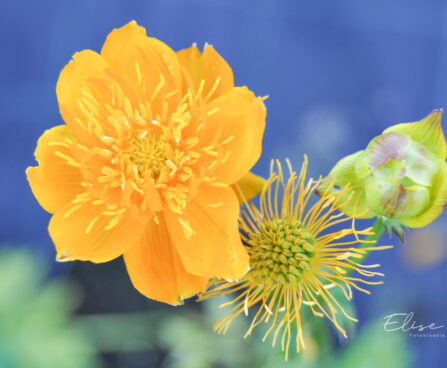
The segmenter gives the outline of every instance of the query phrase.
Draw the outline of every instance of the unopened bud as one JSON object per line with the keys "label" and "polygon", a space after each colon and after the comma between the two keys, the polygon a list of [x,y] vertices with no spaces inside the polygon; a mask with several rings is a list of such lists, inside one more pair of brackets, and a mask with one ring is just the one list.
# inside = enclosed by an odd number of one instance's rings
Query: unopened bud
{"label": "unopened bud", "polygon": [[[447,150],[446,143],[441,126],[442,110],[436,110],[419,122],[397,124],[387,129],[380,135],[374,138],[363,151],[359,151],[340,160],[323,181],[317,192],[321,194],[327,191],[340,194],[340,210],[351,216],[359,218],[370,218],[381,215],[387,219],[398,220],[402,225],[410,227],[423,227],[435,220],[442,212],[447,200],[447,166],[445,161]],[[347,189],[343,190],[348,185]]]}

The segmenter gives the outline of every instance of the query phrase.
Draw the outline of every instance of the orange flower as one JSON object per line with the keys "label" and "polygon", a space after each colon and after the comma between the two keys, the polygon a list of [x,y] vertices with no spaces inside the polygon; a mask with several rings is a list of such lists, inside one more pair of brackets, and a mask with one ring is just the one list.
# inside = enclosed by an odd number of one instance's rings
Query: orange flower
{"label": "orange flower", "polygon": [[212,47],[207,45],[202,53],[194,46],[176,53],[161,41],[146,36],[146,31],[133,21],[109,34],[100,54],[88,49],[75,54],[72,60],[61,72],[56,89],[60,110],[66,125],[57,126],[45,132],[39,140],[35,154],[40,166],[28,168],[27,175],[32,191],[43,208],[53,214],[49,226],[49,232],[56,246],[58,261],[87,260],[94,262],[107,262],[123,254],[129,275],[135,287],[147,297],[172,304],[180,304],[182,300],[204,289],[210,276],[234,280],[242,277],[248,268],[248,256],[241,242],[238,230],[239,203],[230,185],[242,178],[247,182],[247,173],[260,156],[266,113],[261,101],[247,87],[234,87],[232,69]]}

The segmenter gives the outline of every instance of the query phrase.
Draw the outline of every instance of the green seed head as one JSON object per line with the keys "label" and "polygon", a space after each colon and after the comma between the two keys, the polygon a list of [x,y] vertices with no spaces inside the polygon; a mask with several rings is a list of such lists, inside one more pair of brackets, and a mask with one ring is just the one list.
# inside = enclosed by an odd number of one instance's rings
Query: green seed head
{"label": "green seed head", "polygon": [[447,165],[445,161],[447,156],[447,145],[441,125],[442,110],[436,110],[418,122],[396,124],[388,128],[380,135],[372,139],[365,150],[354,153],[341,159],[322,182],[316,191],[321,195],[328,191],[339,196],[340,210],[349,216],[360,218],[369,218],[380,216],[395,225],[416,228],[426,226],[440,216],[447,203]]}
{"label": "green seed head", "polygon": [[310,233],[305,230],[303,225],[300,221],[284,219],[276,219],[274,220],[265,222],[263,227],[259,229],[259,232],[252,232],[249,234],[249,246],[251,274],[265,283],[272,284],[297,284],[300,280],[303,273],[311,268],[311,260],[315,253],[315,239]]}

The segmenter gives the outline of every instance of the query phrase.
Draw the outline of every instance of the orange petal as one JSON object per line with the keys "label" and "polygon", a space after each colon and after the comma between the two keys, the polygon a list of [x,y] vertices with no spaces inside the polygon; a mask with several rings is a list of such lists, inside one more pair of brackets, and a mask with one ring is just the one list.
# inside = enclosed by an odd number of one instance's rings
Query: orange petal
{"label": "orange petal", "polygon": [[33,193],[37,200],[44,209],[53,214],[67,202],[83,191],[81,184],[82,178],[79,168],[69,165],[65,159],[57,156],[55,151],[67,156],[71,156],[71,149],[64,146],[66,138],[72,138],[72,134],[66,125],[60,125],[48,130],[39,138],[35,154],[35,158],[39,162],[39,166],[35,167],[29,167],[26,172],[29,183]]}
{"label": "orange petal", "polygon": [[152,299],[174,305],[183,304],[183,299],[190,297],[205,289],[208,279],[192,275],[186,271],[172,242],[163,216],[159,216],[159,225],[152,221],[149,223],[143,235],[134,246],[127,251],[124,255],[125,264],[134,287],[145,296]]}
{"label": "orange petal", "polygon": [[[57,83],[56,90],[60,111],[64,120],[74,134],[84,143],[92,142],[93,138],[97,143],[97,138],[94,134],[95,130],[102,129],[102,134],[112,136],[116,134],[111,126],[107,121],[108,114],[105,109],[105,104],[112,104],[117,93],[111,86],[116,89],[117,81],[111,77],[112,73],[105,62],[102,56],[91,50],[85,50],[74,54],[73,60],[68,63],[61,72]],[[130,94],[127,89],[123,93],[126,95]]]}
{"label": "orange petal", "polygon": [[110,261],[121,255],[140,238],[144,230],[145,226],[128,214],[128,212],[124,212],[116,225],[106,230],[106,227],[113,225],[109,222],[116,216],[102,214],[107,209],[102,205],[94,205],[87,202],[75,210],[71,211],[75,205],[69,202],[55,213],[51,219],[49,226],[49,233],[56,247],[57,253],[57,257],[58,261],[86,260],[98,263]]}
{"label": "orange petal", "polygon": [[254,174],[249,172],[231,186],[235,192],[237,196],[240,204],[241,203],[248,201],[257,195],[261,193],[265,185],[266,181],[263,177]]}
{"label": "orange petal", "polygon": [[[222,149],[222,155],[226,161],[218,166],[213,175],[217,175],[218,181],[230,184],[234,183],[249,171],[259,158],[262,150],[262,139],[265,126],[266,110],[260,99],[255,96],[247,87],[235,87],[224,95],[218,98],[206,106],[208,111],[218,111],[208,117],[200,144],[204,146],[213,145]],[[220,137],[215,136],[220,133]]]}
{"label": "orange petal", "polygon": [[238,226],[239,204],[233,190],[229,188],[218,188],[202,185],[197,196],[189,202],[186,209],[182,215],[171,213],[166,213],[166,219],[170,234],[186,270],[192,274],[207,277],[219,277],[231,280],[240,279],[248,269],[248,255],[241,241]]}
{"label": "orange petal", "polygon": [[181,50],[177,52],[178,57],[181,64],[186,67],[194,83],[196,90],[198,89],[202,80],[204,81],[202,96],[210,101],[224,94],[234,86],[234,81],[232,69],[217,51],[210,45],[206,44],[202,54],[195,45],[187,49]]}
{"label": "orange petal", "polygon": [[101,53],[107,63],[135,92],[138,97],[138,102],[151,101],[157,87],[160,83],[162,75],[164,81],[155,96],[159,103],[165,101],[164,96],[168,93],[178,90],[177,94],[169,98],[168,102],[172,103],[176,99],[180,99],[181,77],[177,55],[171,48],[162,42],[154,38],[147,37],[145,29],[137,24],[134,20],[120,28],[113,30],[108,36],[102,48]]}

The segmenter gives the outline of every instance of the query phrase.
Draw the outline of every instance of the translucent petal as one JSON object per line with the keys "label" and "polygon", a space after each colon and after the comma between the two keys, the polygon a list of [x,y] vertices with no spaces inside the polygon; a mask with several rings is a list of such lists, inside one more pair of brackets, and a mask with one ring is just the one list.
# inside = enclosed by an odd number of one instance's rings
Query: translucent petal
{"label": "translucent petal", "polygon": [[409,123],[403,123],[391,126],[382,133],[394,132],[406,135],[415,141],[421,143],[437,156],[440,160],[445,161],[447,154],[447,146],[441,124],[443,110],[436,110],[420,121]]}

